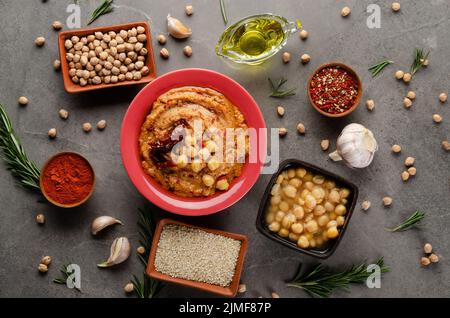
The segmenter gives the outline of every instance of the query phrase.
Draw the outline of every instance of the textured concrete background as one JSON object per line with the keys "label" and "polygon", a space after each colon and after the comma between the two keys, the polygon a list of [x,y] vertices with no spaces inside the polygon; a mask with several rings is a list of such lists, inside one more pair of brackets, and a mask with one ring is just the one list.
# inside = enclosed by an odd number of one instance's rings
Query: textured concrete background
{"label": "textured concrete background", "polygon": [[[300,18],[311,35],[305,43],[296,36],[291,38],[286,49],[293,55],[290,65],[283,65],[279,56],[258,67],[233,68],[214,55],[214,46],[224,27],[217,1],[143,0],[116,0],[117,5],[124,6],[96,21],[93,25],[106,25],[145,19],[144,11],[150,19],[153,35],[166,32],[165,19],[168,13],[180,18],[193,28],[193,36],[183,44],[169,39],[167,46],[172,56],[167,62],[156,56],[159,75],[183,67],[204,67],[227,74],[246,87],[260,105],[268,127],[287,127],[289,134],[281,143],[281,159],[296,158],[316,164],[351,180],[360,187],[360,200],[370,199],[373,207],[367,212],[356,210],[344,239],[335,254],[324,263],[339,266],[383,257],[392,270],[382,281],[382,288],[377,290],[355,285],[350,293],[340,292],[334,296],[357,297],[416,297],[449,296],[450,284],[448,229],[450,225],[449,196],[449,155],[440,148],[440,141],[450,138],[450,105],[440,105],[438,98],[440,92],[449,90],[450,8],[446,0],[402,1],[401,13],[395,14],[390,10],[390,1],[327,1],[263,0],[226,1],[231,22],[251,14],[272,12],[290,19]],[[60,74],[53,71],[52,62],[57,56],[57,33],[50,28],[53,20],[66,21],[66,7],[72,0],[50,0],[45,3],[28,0],[1,0],[0,5],[0,101],[6,107],[30,157],[40,165],[52,154],[65,150],[77,151],[88,157],[96,171],[98,182],[93,198],[81,208],[65,211],[37,202],[39,197],[16,187],[9,173],[0,163],[0,297],[124,297],[123,289],[132,273],[141,274],[142,268],[135,254],[125,263],[115,268],[100,270],[95,265],[108,257],[111,241],[117,236],[127,235],[135,248],[138,244],[137,208],[147,207],[158,215],[249,235],[250,244],[242,278],[248,289],[245,297],[269,296],[274,290],[284,297],[306,297],[302,291],[285,287],[285,281],[293,276],[300,261],[311,265],[317,261],[280,246],[259,234],[254,225],[259,203],[270,176],[263,175],[246,197],[227,210],[212,216],[197,218],[180,218],[157,209],[140,196],[127,177],[120,160],[119,134],[121,122],[128,105],[141,87],[108,90],[80,95],[69,95],[64,92]],[[377,106],[372,114],[363,106],[346,119],[328,121],[309,106],[305,91],[307,78],[317,66],[331,60],[338,60],[353,66],[363,79],[364,99],[373,98]],[[367,169],[356,171],[330,161],[319,145],[321,139],[328,138],[334,141],[341,129],[350,122],[358,122],[372,129],[381,147],[372,165]],[[407,111],[401,105],[408,87],[392,78],[395,70],[409,68],[414,47],[431,49],[430,66],[418,74],[409,87],[418,93],[412,109]],[[276,114],[277,100],[269,98],[268,76],[276,78],[283,75],[299,88],[297,96],[281,101],[288,115],[281,119]],[[82,270],[82,294],[53,283],[60,265],[69,261],[79,264]],[[418,209],[428,214],[421,228],[402,233],[388,233],[384,228],[396,224]],[[116,216],[125,222],[93,239],[89,230],[91,221],[98,215]],[[423,269],[419,264],[423,243],[430,241],[442,259],[439,264]],[[418,175],[405,185],[399,177],[406,156],[416,156]],[[370,2],[381,5],[381,29],[368,29],[366,7]],[[200,297],[210,295],[176,286],[167,286],[160,296]],[[393,59],[396,63],[373,80],[366,67],[384,58]],[[94,123],[105,118],[109,124],[105,132],[82,133],[81,124],[87,121]],[[49,254],[54,260],[47,275],[38,275],[37,268],[40,257]],[[80,2],[83,22],[101,0]],[[390,209],[383,209],[380,199],[386,195],[393,196],[394,202]],[[309,53],[313,59],[306,67],[298,63],[300,53]],[[303,138],[294,130],[299,121],[305,122],[308,130]],[[43,49],[36,48],[33,41],[40,34],[48,39]],[[65,122],[59,119],[58,111],[62,106],[70,111],[70,119]],[[17,106],[17,97],[26,95],[31,101],[25,109]],[[392,155],[389,148],[394,142],[403,146],[401,156]],[[194,4],[195,14],[189,18],[183,13],[186,2]],[[195,54],[189,59],[183,57],[182,48],[187,44],[191,45]],[[344,20],[339,11],[346,4],[352,7],[351,16]],[[46,136],[50,127],[58,128],[58,138],[51,142]],[[38,226],[33,218],[43,212],[48,220],[44,226]],[[439,125],[433,124],[432,113],[440,113],[445,120]],[[157,53],[161,46],[154,42]]]}

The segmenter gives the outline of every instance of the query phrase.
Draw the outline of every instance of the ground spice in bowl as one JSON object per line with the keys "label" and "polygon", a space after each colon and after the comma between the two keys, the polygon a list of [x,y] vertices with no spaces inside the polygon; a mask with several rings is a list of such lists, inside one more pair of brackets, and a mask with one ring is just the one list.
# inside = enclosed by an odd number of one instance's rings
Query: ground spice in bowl
{"label": "ground spice in bowl", "polygon": [[339,117],[344,116],[351,112],[356,107],[359,102],[362,92],[360,80],[354,71],[349,67],[343,64],[337,63],[330,63],[322,66],[314,73],[309,82],[308,91],[311,103],[321,113],[330,117]]}
{"label": "ground spice in bowl", "polygon": [[78,206],[87,201],[93,192],[95,181],[95,174],[89,162],[85,158],[78,154],[69,152],[65,152],[56,155],[49,159],[42,170],[40,181],[41,190],[45,197],[52,203],[60,207],[69,208]]}

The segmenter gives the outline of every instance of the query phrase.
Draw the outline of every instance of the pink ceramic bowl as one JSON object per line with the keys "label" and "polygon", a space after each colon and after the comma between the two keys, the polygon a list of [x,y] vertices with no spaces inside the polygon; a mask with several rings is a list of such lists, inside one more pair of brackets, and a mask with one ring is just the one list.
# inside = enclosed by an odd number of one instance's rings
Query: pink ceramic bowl
{"label": "pink ceramic bowl", "polygon": [[[225,209],[234,204],[246,194],[256,182],[261,172],[267,149],[267,140],[265,131],[261,133],[259,128],[266,128],[261,111],[252,96],[239,84],[230,78],[214,71],[203,69],[183,69],[168,73],[159,77],[142,89],[132,102],[124,118],[121,131],[121,148],[123,164],[131,180],[141,194],[162,209],[178,214],[192,216],[198,216],[212,214]],[[139,151],[138,142],[141,127],[153,104],[157,97],[171,89],[184,86],[192,86],[209,87],[222,93],[233,103],[237,106],[244,115],[247,125],[257,129],[256,138],[250,138],[250,148],[257,154],[262,153],[262,155],[256,155],[257,159],[245,163],[241,176],[234,180],[227,191],[217,193],[211,197],[189,198],[180,197],[165,189],[156,181],[145,173],[141,165],[141,159]]]}

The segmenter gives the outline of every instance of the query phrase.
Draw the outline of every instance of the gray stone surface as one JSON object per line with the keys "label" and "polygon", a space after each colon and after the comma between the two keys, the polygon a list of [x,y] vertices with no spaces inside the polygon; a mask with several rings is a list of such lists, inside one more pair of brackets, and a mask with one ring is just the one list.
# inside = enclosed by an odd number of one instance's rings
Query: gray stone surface
{"label": "gray stone surface", "polygon": [[[310,162],[350,179],[360,187],[360,200],[370,199],[373,207],[367,212],[356,210],[340,247],[325,263],[334,267],[384,257],[391,270],[382,281],[382,289],[369,289],[364,286],[353,286],[350,293],[338,292],[334,296],[355,297],[416,297],[449,296],[450,284],[448,229],[450,225],[449,198],[449,155],[440,148],[440,141],[450,138],[450,105],[440,105],[438,98],[440,92],[449,90],[449,60],[450,8],[446,0],[402,1],[402,11],[394,15],[388,1],[346,1],[353,11],[346,20],[340,16],[341,4],[331,0],[322,1],[266,0],[227,1],[229,21],[233,21],[255,13],[272,12],[291,19],[300,18],[311,35],[305,43],[296,36],[291,38],[286,49],[293,55],[290,65],[283,65],[279,56],[261,66],[235,68],[214,55],[214,46],[224,27],[217,1],[192,0],[196,12],[189,18],[184,15],[185,1],[117,0],[117,11],[99,19],[93,25],[105,25],[145,19],[144,12],[151,18],[152,34],[166,33],[165,17],[169,13],[187,22],[193,28],[193,37],[184,43],[168,40],[171,59],[165,61],[156,56],[159,75],[183,67],[203,67],[227,74],[246,87],[260,105],[268,127],[286,127],[290,133],[281,143],[281,159],[296,158]],[[98,178],[95,196],[81,208],[64,211],[36,201],[40,198],[17,187],[9,173],[0,163],[0,297],[124,297],[123,288],[132,273],[138,274],[143,270],[136,256],[116,268],[100,270],[95,265],[108,257],[111,240],[120,235],[129,236],[134,248],[138,246],[137,208],[149,208],[159,217],[163,216],[249,235],[250,243],[242,279],[247,285],[246,297],[268,296],[274,290],[284,297],[306,297],[302,291],[285,287],[285,281],[292,277],[300,261],[311,265],[317,261],[280,246],[259,234],[254,225],[259,203],[270,176],[264,174],[249,193],[235,205],[216,215],[199,218],[181,218],[159,210],[141,197],[129,180],[121,164],[119,138],[121,121],[128,105],[140,88],[113,89],[79,95],[70,95],[64,92],[60,74],[53,71],[51,62],[57,58],[57,33],[50,28],[53,20],[66,21],[65,8],[72,0],[47,1],[1,0],[0,5],[0,96],[30,156],[40,165],[52,154],[65,150],[77,151],[87,156],[94,165]],[[348,118],[333,121],[322,117],[309,106],[305,91],[308,77],[317,66],[331,60],[338,60],[353,66],[363,79],[364,99],[373,98],[378,107],[370,114],[363,105]],[[373,130],[381,146],[373,164],[365,170],[353,170],[330,161],[319,145],[321,139],[328,138],[334,141],[341,129],[350,122],[359,122]],[[410,66],[414,47],[431,49],[430,66],[419,73],[408,87],[392,78],[397,67],[405,70]],[[79,264],[82,270],[82,294],[52,283],[60,265],[69,261]],[[276,78],[283,75],[300,88],[296,96],[280,101],[268,97],[267,76]],[[428,213],[420,230],[390,234],[385,228],[397,223],[417,209]],[[116,227],[95,238],[90,235],[89,226],[94,217],[105,214],[116,216],[126,224]],[[430,241],[442,259],[440,263],[425,269],[419,265],[423,243]],[[418,175],[405,185],[400,178],[404,157],[416,156]],[[368,3],[378,3],[381,7],[381,29],[369,29],[366,25]],[[168,285],[160,295],[188,297],[211,296],[203,292]],[[373,80],[366,67],[384,58],[393,59],[396,63]],[[103,132],[84,133],[80,125],[86,121],[94,123],[105,118],[109,127]],[[49,254],[54,260],[47,275],[38,275],[37,268],[40,257]],[[417,91],[417,99],[409,112],[402,107],[402,100],[408,89]],[[83,22],[100,1],[80,1]],[[308,127],[306,137],[298,136],[294,128],[300,120]],[[312,56],[311,62],[304,67],[298,62],[298,55],[306,52]],[[381,197],[391,195],[395,201],[390,209],[382,208]],[[66,122],[59,120],[58,111],[62,106],[70,111],[70,119]],[[34,39],[41,34],[47,38],[45,48],[35,48]],[[403,146],[401,156],[392,155],[389,148],[394,142]],[[47,130],[56,126],[59,134],[55,142],[47,139]],[[183,56],[182,49],[187,43],[193,47],[194,53],[189,60]],[[31,101],[25,109],[17,106],[17,98],[26,95]],[[281,119],[275,114],[278,103],[285,105],[287,115]],[[48,221],[39,227],[34,220],[37,213],[44,213]],[[432,113],[440,113],[445,120],[439,125],[433,124]],[[161,47],[155,42],[156,52]]]}

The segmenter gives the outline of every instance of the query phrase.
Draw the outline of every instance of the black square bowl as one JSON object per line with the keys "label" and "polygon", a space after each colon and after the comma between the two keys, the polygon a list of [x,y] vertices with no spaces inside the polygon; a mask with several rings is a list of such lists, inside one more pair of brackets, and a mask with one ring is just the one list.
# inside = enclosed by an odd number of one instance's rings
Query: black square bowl
{"label": "black square bowl", "polygon": [[[277,172],[272,177],[266,189],[260,205],[256,223],[257,230],[270,239],[296,251],[315,257],[323,259],[327,258],[333,254],[340,242],[347,228],[356,204],[359,192],[357,186],[341,177],[311,164],[295,159],[288,159],[281,163]],[[272,232],[268,228],[265,222],[266,209],[267,209],[270,199],[270,193],[272,188],[275,183],[278,176],[284,171],[290,168],[304,168],[309,172],[322,175],[329,179],[335,181],[337,186],[348,188],[351,192],[348,198],[348,202],[346,206],[348,211],[345,217],[345,221],[340,230],[339,236],[335,239],[328,241],[326,245],[321,248],[313,249],[305,249],[298,247],[295,243]]]}

